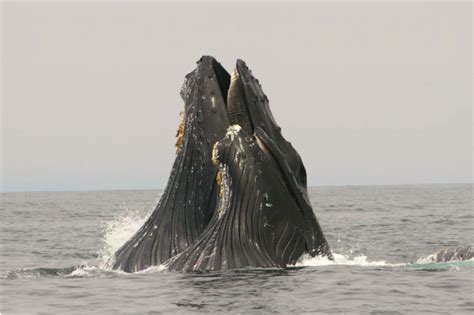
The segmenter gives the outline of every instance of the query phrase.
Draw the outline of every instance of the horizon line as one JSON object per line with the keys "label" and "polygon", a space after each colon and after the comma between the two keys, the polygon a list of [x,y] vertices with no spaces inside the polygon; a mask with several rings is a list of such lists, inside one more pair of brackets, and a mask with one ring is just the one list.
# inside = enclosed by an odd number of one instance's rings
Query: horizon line
{"label": "horizon line", "polygon": [[[163,190],[167,186],[159,188],[122,188],[112,189],[114,188],[106,189],[91,189],[61,190],[57,190],[53,189],[49,190],[7,190],[5,191],[0,189],[0,194],[11,193],[34,193],[75,192],[99,192],[122,191],[156,191]],[[324,184],[316,185],[318,184],[308,185],[308,188],[327,187],[359,187],[382,186],[410,186],[433,185],[473,185],[474,182],[444,182],[422,183],[401,183],[379,184]]]}

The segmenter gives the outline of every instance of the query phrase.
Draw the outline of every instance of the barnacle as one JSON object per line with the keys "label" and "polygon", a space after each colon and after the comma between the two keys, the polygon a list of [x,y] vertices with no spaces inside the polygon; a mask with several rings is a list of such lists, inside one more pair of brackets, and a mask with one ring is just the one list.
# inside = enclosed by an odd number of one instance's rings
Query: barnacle
{"label": "barnacle", "polygon": [[219,170],[217,173],[216,178],[216,182],[218,186],[219,190],[219,197],[224,197],[224,189],[222,181],[222,172]]}
{"label": "barnacle", "polygon": [[176,153],[177,155],[182,146],[183,141],[184,129],[185,125],[184,124],[184,113],[182,110],[179,115],[180,115],[180,121],[176,134],[176,141],[175,145],[176,149]]}

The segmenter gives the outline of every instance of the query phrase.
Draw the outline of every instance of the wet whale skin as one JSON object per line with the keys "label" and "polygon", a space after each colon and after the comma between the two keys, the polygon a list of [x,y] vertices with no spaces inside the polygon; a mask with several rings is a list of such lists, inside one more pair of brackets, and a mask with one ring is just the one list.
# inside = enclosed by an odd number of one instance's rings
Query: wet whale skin
{"label": "wet whale skin", "polygon": [[154,212],[137,233],[113,255],[109,262],[110,267],[132,273],[155,265],[166,264],[170,270],[187,271],[217,270],[247,267],[284,267],[295,262],[305,252],[313,256],[322,255],[332,259],[330,249],[309,202],[306,183],[306,172],[300,156],[292,146],[283,136],[270,110],[268,99],[256,78],[242,60],[238,60],[232,77],[212,56],[203,56],[198,62],[197,68],[186,77],[181,94],[185,102],[183,122],[178,132],[177,154],[168,183]]}

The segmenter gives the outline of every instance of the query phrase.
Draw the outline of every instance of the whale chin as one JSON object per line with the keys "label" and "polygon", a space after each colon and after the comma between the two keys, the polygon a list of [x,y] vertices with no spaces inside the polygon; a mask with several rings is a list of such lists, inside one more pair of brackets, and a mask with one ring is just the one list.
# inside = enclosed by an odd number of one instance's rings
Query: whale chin
{"label": "whale chin", "polygon": [[290,264],[294,264],[303,253],[332,257],[328,244],[316,218],[308,198],[305,167],[299,154],[283,136],[270,110],[269,102],[258,81],[244,62],[239,59],[231,76],[213,57],[203,56],[198,62],[197,68],[187,75],[181,93],[185,103],[185,108],[177,134],[176,149],[177,154],[168,183],[154,212],[138,232],[114,254],[110,261],[111,268],[131,272],[141,270],[154,265],[166,264],[170,270],[188,271],[217,270],[248,267],[272,267],[283,268]]}

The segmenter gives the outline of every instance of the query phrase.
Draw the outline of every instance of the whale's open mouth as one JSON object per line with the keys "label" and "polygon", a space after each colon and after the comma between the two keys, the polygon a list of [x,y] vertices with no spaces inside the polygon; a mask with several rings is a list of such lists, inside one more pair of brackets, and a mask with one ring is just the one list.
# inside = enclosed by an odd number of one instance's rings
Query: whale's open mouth
{"label": "whale's open mouth", "polygon": [[238,60],[231,75],[212,56],[203,56],[198,62],[197,68],[187,75],[180,93],[184,101],[184,110],[177,134],[176,157],[168,183],[156,208],[140,230],[114,254],[112,268],[131,272],[162,264],[172,259],[170,266],[171,270],[216,270],[251,266],[258,267],[282,267],[296,262],[303,252],[331,257],[327,243],[308,199],[305,168],[299,154],[283,136],[270,110],[268,99],[251,71],[242,60]]}
{"label": "whale's open mouth", "polygon": [[237,60],[236,65],[231,75],[215,60],[212,60],[211,66],[217,80],[221,95],[225,103],[230,125],[240,125],[248,135],[252,135],[257,127],[262,128],[271,136],[280,129],[273,118],[267,103],[268,99],[261,89],[259,82],[253,75],[243,60]]}
{"label": "whale's open mouth", "polygon": [[214,59],[212,59],[212,64],[211,62],[212,69],[216,77],[220,92],[221,96],[225,103],[227,102],[228,93],[230,84],[230,76],[228,72]]}

